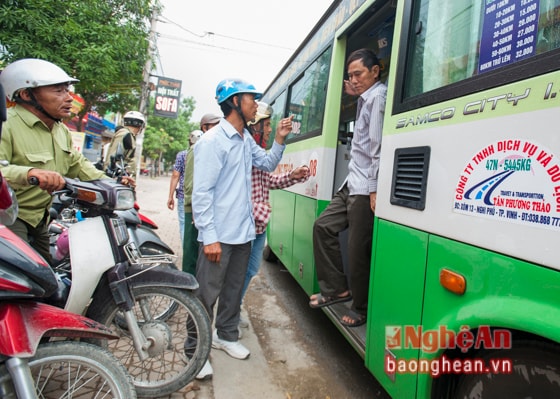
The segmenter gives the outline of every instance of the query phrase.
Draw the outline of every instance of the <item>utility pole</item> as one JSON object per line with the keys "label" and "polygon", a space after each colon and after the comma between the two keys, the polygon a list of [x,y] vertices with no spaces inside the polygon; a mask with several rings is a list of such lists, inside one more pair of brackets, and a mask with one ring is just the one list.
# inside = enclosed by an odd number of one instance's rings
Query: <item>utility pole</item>
{"label": "utility pole", "polygon": [[[155,0],[152,11],[150,26],[148,56],[143,71],[143,79],[142,83],[139,110],[147,120],[150,91],[150,82],[149,80],[152,67],[152,63],[156,52],[156,29],[157,21],[161,7],[158,0]],[[143,131],[136,139],[136,155],[137,159],[136,172],[136,176],[140,176],[140,172],[144,135]]]}

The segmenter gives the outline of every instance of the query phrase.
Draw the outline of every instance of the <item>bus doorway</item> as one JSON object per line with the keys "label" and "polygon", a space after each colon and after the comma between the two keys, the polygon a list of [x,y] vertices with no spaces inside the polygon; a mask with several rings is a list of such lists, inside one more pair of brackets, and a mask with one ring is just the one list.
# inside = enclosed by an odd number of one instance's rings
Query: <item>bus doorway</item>
{"label": "bus doorway", "polygon": [[[368,19],[363,22],[364,18],[356,23],[356,27],[351,29],[348,34],[346,55],[345,59],[354,51],[360,48],[370,48],[376,53],[381,64],[381,81],[387,84],[395,18],[395,7],[391,2],[387,2],[379,11],[375,12],[375,8],[380,8],[373,5],[371,13],[365,13]],[[341,100],[339,130],[337,148],[334,187],[333,195],[339,189],[348,173],[348,163],[350,159],[350,152],[356,114],[357,97],[348,95],[343,92]],[[346,79],[346,68],[344,75]]]}
{"label": "bus doorway", "polygon": [[[347,37],[346,53],[345,60],[352,51],[362,48],[370,48],[376,53],[381,64],[381,81],[387,84],[395,18],[395,5],[390,1],[381,6],[375,3],[367,13],[350,28]],[[341,97],[339,130],[336,151],[336,162],[334,176],[333,195],[341,188],[348,174],[348,164],[350,160],[353,134],[357,108],[357,97],[349,95],[343,92]],[[358,327],[346,328],[338,323],[341,317],[348,312],[351,302],[331,305],[326,310],[329,317],[343,329],[353,346],[363,357],[365,353],[366,324]],[[346,277],[349,276],[348,269],[348,231],[344,230],[339,236]],[[344,77],[347,77],[345,64],[344,69]]]}

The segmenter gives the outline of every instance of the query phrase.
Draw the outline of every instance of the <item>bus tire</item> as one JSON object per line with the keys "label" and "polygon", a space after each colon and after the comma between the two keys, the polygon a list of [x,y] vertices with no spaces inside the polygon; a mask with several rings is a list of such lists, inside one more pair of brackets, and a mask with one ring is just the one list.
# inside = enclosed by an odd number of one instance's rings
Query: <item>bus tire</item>
{"label": "bus tire", "polygon": [[279,259],[278,258],[271,249],[268,245],[266,245],[263,251],[263,259],[268,262],[275,262]]}
{"label": "bus tire", "polygon": [[488,367],[492,367],[491,361],[499,359],[511,359],[511,374],[492,373],[484,374],[465,374],[460,377],[455,390],[451,397],[460,399],[513,398],[547,398],[560,397],[560,346],[554,343],[539,341],[514,341],[511,349],[478,352],[475,358],[483,360]]}

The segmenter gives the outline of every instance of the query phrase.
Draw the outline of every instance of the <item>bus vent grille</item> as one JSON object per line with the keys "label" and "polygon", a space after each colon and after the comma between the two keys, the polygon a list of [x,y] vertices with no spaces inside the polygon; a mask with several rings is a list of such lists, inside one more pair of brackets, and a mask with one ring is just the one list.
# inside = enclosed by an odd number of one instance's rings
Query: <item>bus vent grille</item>
{"label": "bus vent grille", "polygon": [[390,200],[391,204],[410,208],[418,210],[424,210],[425,206],[426,192],[430,151],[430,147],[424,146],[425,147],[400,148],[395,150],[394,165]]}

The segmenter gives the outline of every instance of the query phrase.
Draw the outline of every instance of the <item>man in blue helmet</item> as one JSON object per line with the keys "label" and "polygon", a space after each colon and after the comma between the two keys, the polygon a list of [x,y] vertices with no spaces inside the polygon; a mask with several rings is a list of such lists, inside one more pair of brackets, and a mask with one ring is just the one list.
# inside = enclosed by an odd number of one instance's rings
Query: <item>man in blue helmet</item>
{"label": "man in blue helmet", "polygon": [[[237,359],[248,359],[250,351],[238,342],[238,330],[241,297],[252,241],[255,237],[255,223],[252,215],[251,194],[251,166],[271,172],[275,169],[283,154],[285,137],[292,131],[292,117],[284,119],[280,122],[272,148],[268,153],[254,141],[247,128],[247,123],[254,119],[257,111],[257,101],[263,95],[252,85],[241,80],[229,79],[219,83],[216,90],[216,98],[224,115],[220,122],[201,137],[194,148],[194,172],[192,202],[193,219],[199,232],[198,239],[201,243],[197,265],[196,276],[200,286],[198,293],[212,320],[214,304],[218,301],[212,347],[220,349]],[[208,361],[199,377],[211,375],[211,367]]]}

